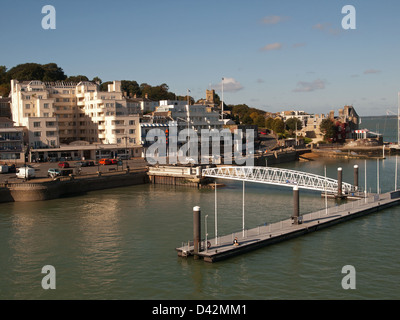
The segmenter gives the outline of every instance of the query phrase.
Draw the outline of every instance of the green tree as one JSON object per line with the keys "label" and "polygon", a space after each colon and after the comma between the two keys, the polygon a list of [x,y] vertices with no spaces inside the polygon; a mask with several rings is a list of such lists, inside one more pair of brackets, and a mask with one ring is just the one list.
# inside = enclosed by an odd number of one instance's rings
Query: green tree
{"label": "green tree", "polygon": [[250,116],[249,114],[246,114],[242,117],[241,122],[242,124],[246,124],[251,125],[253,124],[253,120]]}
{"label": "green tree", "polygon": [[274,119],[273,126],[273,130],[276,134],[283,133],[284,133],[285,129],[284,121],[282,119],[277,117],[277,118]]}
{"label": "green tree", "polygon": [[262,115],[260,114],[255,118],[254,123],[255,124],[260,128],[264,128],[265,126],[265,117]]}
{"label": "green tree", "polygon": [[127,92],[127,94],[132,96],[136,95],[138,97],[142,96],[141,95],[141,90],[138,83],[135,81],[126,80],[122,80],[121,83],[121,89],[122,91]]}
{"label": "green tree", "polygon": [[43,68],[40,64],[34,63],[26,63],[24,64],[20,64],[12,68],[7,72],[7,76],[9,80],[14,79],[21,81],[38,80],[42,80],[45,73],[44,69]]}
{"label": "green tree", "polygon": [[300,119],[293,117],[286,120],[285,125],[286,130],[290,130],[292,134],[297,128],[297,130],[301,130],[302,128],[302,122]]}
{"label": "green tree", "polygon": [[324,135],[324,140],[327,141],[333,138],[334,138],[336,131],[336,127],[334,123],[331,119],[327,118],[328,119],[324,119],[321,121],[320,128],[321,131]]}
{"label": "green tree", "polygon": [[44,73],[42,79],[40,79],[41,81],[48,82],[62,81],[66,79],[66,75],[64,73],[63,69],[59,67],[56,63],[51,63],[43,65],[42,66]]}
{"label": "green tree", "polygon": [[272,117],[268,117],[265,121],[265,127],[268,129],[273,130],[273,126],[274,120]]}
{"label": "green tree", "polygon": [[86,76],[82,75],[79,75],[75,76],[70,76],[65,79],[65,81],[72,82],[76,82],[78,83],[82,81],[89,81],[89,80]]}
{"label": "green tree", "polygon": [[101,86],[102,81],[99,77],[95,76],[97,77],[94,77],[91,81],[95,83],[99,83]]}

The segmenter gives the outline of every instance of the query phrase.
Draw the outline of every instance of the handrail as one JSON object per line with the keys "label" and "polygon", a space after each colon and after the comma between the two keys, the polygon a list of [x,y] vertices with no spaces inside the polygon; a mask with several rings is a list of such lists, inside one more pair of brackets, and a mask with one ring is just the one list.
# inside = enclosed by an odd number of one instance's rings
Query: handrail
{"label": "handrail", "polygon": [[[338,188],[338,181],[334,179],[328,178],[310,173],[286,169],[271,167],[219,167],[215,168],[209,168],[201,170],[203,176],[218,178],[244,181],[261,183],[291,187],[297,186],[299,188],[324,192],[337,192]],[[358,186],[358,188],[348,183],[342,182],[342,192],[345,194],[353,193],[361,190]]]}

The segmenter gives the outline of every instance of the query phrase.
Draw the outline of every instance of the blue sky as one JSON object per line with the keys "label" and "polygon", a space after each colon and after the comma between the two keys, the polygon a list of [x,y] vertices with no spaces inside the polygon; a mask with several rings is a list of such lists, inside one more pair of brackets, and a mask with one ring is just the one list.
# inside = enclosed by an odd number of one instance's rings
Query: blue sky
{"label": "blue sky", "polygon": [[[203,1],[181,0],[111,1],[3,0],[2,4],[0,64],[10,68],[18,64],[28,62],[44,63],[55,62],[69,75],[83,74],[91,78],[98,76],[104,81],[117,80],[132,80],[153,85],[167,83],[171,91],[184,96],[189,88],[195,100],[205,97],[205,90],[212,87],[221,95],[221,80],[224,76],[224,100],[229,104],[245,103],[250,106],[273,112],[295,109],[313,113],[326,113],[352,103],[360,115],[384,115],[389,110],[397,113],[397,94],[400,90],[400,2],[395,0],[372,1],[368,0],[322,0],[288,1],[250,0],[246,1],[228,0]],[[56,8],[56,30],[44,30],[41,25],[43,6],[50,4]],[[349,4],[356,8],[356,30],[342,29],[342,7]]]}

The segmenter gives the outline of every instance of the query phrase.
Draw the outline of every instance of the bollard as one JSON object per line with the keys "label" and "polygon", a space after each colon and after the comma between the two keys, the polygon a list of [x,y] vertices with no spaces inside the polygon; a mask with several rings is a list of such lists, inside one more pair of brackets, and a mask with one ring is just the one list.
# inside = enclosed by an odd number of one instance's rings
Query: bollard
{"label": "bollard", "polygon": [[337,196],[340,197],[342,196],[342,168],[340,167],[336,170],[338,170],[338,192]]}
{"label": "bollard", "polygon": [[193,232],[194,252],[194,259],[198,259],[199,258],[198,253],[200,252],[200,248],[201,242],[200,244],[201,230],[201,221],[200,223],[201,217],[201,211],[199,206],[195,206],[193,209]]}
{"label": "bollard", "polygon": [[292,220],[293,218],[293,223],[297,225],[298,223],[299,225],[299,190],[297,186],[294,186],[293,189],[293,200],[294,205],[293,209],[293,213]]}
{"label": "bollard", "polygon": [[354,181],[355,191],[359,190],[358,189],[358,165],[354,165]]}

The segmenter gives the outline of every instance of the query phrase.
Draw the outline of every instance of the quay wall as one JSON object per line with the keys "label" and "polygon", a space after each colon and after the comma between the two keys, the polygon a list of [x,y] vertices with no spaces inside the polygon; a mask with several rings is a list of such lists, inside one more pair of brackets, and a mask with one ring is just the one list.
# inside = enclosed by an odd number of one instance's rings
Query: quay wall
{"label": "quay wall", "polygon": [[270,154],[259,156],[261,157],[255,157],[254,161],[254,165],[257,166],[263,166],[291,162],[299,160],[299,152],[295,151],[286,151],[282,152],[274,152]]}
{"label": "quay wall", "polygon": [[16,202],[39,201],[55,199],[60,197],[77,195],[92,191],[142,184],[147,183],[148,181],[147,173],[143,171],[144,172],[134,172],[121,174],[105,175],[81,178],[77,179],[59,180],[40,182],[36,182],[13,183],[0,187],[0,202]]}

